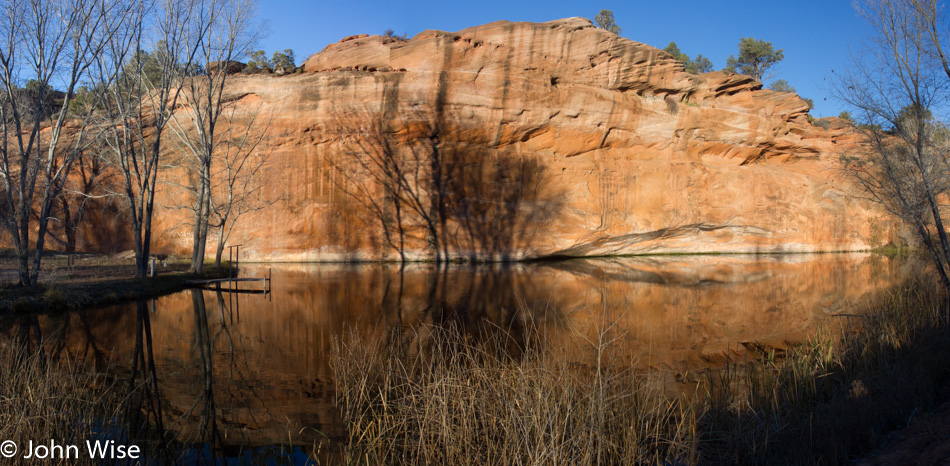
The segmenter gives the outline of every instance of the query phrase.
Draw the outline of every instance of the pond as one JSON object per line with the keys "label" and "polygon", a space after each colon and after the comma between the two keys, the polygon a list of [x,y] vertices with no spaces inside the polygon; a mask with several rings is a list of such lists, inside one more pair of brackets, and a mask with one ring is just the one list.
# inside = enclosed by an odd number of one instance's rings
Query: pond
{"label": "pond", "polygon": [[[451,267],[437,271],[432,264],[412,264],[403,268],[390,264],[281,264],[244,266],[243,275],[257,276],[270,270],[273,278],[271,294],[188,290],[154,300],[54,316],[15,317],[2,322],[4,344],[41,339],[44,351],[95,365],[118,376],[149,385],[152,402],[143,404],[175,440],[190,445],[214,444],[227,455],[259,447],[294,444],[308,448],[318,442],[344,436],[329,362],[335,343],[348,334],[381,349],[395,344],[413,352],[432,326],[452,326],[481,339],[501,335],[513,356],[528,347],[557,350],[582,364],[596,335],[607,329],[616,340],[612,355],[628,357],[638,369],[663,374],[670,390],[683,390],[698,372],[807,338],[818,327],[836,328],[861,311],[865,302],[920,272],[920,261],[864,254],[828,254],[824,255],[748,256],[728,255],[577,259],[555,262]],[[260,292],[260,283],[245,283],[242,289]]]}

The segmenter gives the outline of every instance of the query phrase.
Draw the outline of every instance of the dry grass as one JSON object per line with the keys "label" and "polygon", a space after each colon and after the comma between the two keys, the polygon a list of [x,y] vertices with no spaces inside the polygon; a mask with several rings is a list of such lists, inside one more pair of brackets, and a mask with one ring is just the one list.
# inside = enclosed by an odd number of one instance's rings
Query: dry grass
{"label": "dry grass", "polygon": [[[3,458],[3,464],[36,464],[37,459],[23,459],[30,441],[48,443],[52,439],[59,445],[76,445],[80,447],[79,458],[69,459],[68,464],[101,464],[101,460],[91,460],[85,450],[85,442],[118,432],[114,422],[122,413],[123,401],[108,378],[101,373],[73,365],[67,360],[53,362],[40,351],[30,352],[25,349],[2,346],[0,350],[0,364],[4,365],[0,382],[0,440],[16,442],[19,448],[17,455],[9,459]],[[47,460],[54,464],[59,460]]]}
{"label": "dry grass", "polygon": [[630,361],[609,360],[614,339],[602,337],[592,343],[593,355],[587,364],[571,365],[545,351],[530,350],[516,358],[507,355],[502,341],[477,341],[452,329],[434,328],[417,329],[410,339],[429,343],[413,355],[376,348],[352,334],[344,338],[332,360],[338,399],[348,433],[342,448],[343,462],[350,464],[845,464],[873,447],[885,433],[907,423],[914,413],[932,409],[948,396],[945,388],[950,380],[950,337],[943,293],[930,283],[916,282],[882,296],[864,317],[852,317],[839,333],[825,329],[781,355],[764,353],[760,360],[709,371],[696,390],[698,397],[688,401],[663,391],[656,377],[630,370]]}
{"label": "dry grass", "polygon": [[691,462],[695,457],[694,436],[696,416],[690,404],[664,397],[657,380],[616,365],[605,363],[579,368],[544,352],[529,350],[517,360],[507,357],[499,340],[477,343],[453,330],[426,329],[429,348],[412,357],[385,356],[354,339],[340,345],[340,353],[333,358],[339,401],[349,433],[343,454],[347,464],[498,464],[649,464]]}
{"label": "dry grass", "polygon": [[708,395],[699,424],[700,442],[703,462],[713,464],[757,463],[780,464],[846,464],[873,448],[886,433],[907,424],[915,414],[929,411],[950,397],[947,388],[950,381],[950,334],[948,330],[946,300],[936,283],[917,281],[885,294],[861,317],[850,317],[839,337],[825,330],[793,348],[781,359],[767,353],[756,363],[730,367],[707,376],[705,390]]}

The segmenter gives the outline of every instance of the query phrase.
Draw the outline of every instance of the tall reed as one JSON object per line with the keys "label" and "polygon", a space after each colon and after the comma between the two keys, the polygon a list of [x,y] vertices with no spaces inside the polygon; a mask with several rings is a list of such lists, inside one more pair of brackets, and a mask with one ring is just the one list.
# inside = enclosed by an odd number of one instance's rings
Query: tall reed
{"label": "tall reed", "polygon": [[908,423],[915,414],[929,411],[948,398],[947,387],[950,380],[950,335],[947,323],[947,301],[938,285],[927,280],[917,280],[883,294],[860,314],[839,316],[840,331],[821,330],[809,339],[791,347],[784,356],[764,352],[758,361],[709,372],[704,382],[706,396],[699,423],[701,459],[707,464],[845,464],[866,453],[881,441],[884,434]]}
{"label": "tall reed", "polygon": [[344,337],[332,359],[338,402],[348,431],[341,453],[348,464],[845,464],[878,444],[883,434],[908,422],[914,413],[927,411],[950,395],[945,388],[950,380],[950,347],[945,298],[937,286],[923,279],[879,296],[867,310],[838,318],[837,328],[824,328],[782,353],[767,350],[749,360],[709,371],[697,384],[693,399],[665,392],[659,375],[634,371],[630,362],[603,357],[618,353],[615,340],[602,332],[592,343],[594,357],[580,365],[547,350],[529,349],[515,357],[504,350],[504,335],[481,340],[448,327],[417,328],[408,338],[415,342],[429,342],[413,353],[376,348],[354,334]]}
{"label": "tall reed", "polygon": [[622,367],[604,364],[578,368],[543,351],[529,350],[517,359],[506,356],[501,339],[477,342],[453,329],[427,328],[430,348],[407,357],[376,351],[354,339],[343,342],[333,360],[339,401],[349,433],[343,453],[348,464],[532,464],[543,465],[582,464],[632,464],[688,461],[695,456],[694,432],[697,418],[691,404],[663,396],[659,380]]}
{"label": "tall reed", "polygon": [[[121,415],[122,400],[111,381],[101,372],[90,370],[67,359],[55,360],[47,356],[41,347],[32,350],[14,345],[5,345],[0,347],[0,441],[12,441],[17,447],[17,453],[11,458],[2,458],[3,464],[35,464],[41,460],[27,458],[29,443],[49,445],[51,441],[58,445],[77,445],[80,454],[65,461],[71,464],[101,464],[102,460],[89,458],[85,442],[114,436],[118,431],[116,421]],[[51,464],[61,463],[60,459],[50,459]]]}

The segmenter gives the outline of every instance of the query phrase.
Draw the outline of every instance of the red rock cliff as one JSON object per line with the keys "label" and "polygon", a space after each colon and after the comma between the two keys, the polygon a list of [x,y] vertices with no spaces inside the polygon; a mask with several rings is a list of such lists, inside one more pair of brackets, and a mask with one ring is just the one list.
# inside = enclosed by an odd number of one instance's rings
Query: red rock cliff
{"label": "red rock cliff", "polygon": [[[762,252],[853,250],[901,242],[901,232],[880,208],[853,198],[838,161],[857,141],[846,129],[824,130],[807,122],[807,104],[793,94],[765,90],[749,77],[716,72],[693,76],[666,53],[593,27],[587,19],[574,18],[544,23],[497,22],[456,32],[424,31],[408,41],[378,36],[356,36],[332,45],[305,61],[303,73],[284,77],[234,75],[229,90],[241,98],[242,110],[260,107],[274,115],[261,150],[272,154],[265,170],[267,196],[282,199],[274,207],[242,217],[230,244],[243,243],[249,257],[276,260],[324,260],[396,257],[379,219],[387,218],[393,235],[392,207],[372,180],[337,171],[368,140],[375,120],[403,154],[438,148],[443,156],[445,241],[452,255],[507,257],[568,256],[665,252]],[[405,247],[410,258],[426,255],[426,223],[403,206]],[[164,247],[183,251],[191,247],[189,233],[173,212],[165,212],[160,223]],[[386,213],[378,215],[353,192],[373,193]],[[429,210],[435,199],[420,188]]]}

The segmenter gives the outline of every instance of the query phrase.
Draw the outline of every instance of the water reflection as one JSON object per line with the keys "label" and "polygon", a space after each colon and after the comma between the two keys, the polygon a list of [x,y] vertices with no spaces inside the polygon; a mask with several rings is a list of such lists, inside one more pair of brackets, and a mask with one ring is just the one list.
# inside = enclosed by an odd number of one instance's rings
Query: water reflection
{"label": "water reflection", "polygon": [[915,274],[920,265],[911,260],[862,255],[819,256],[679,256],[626,259],[576,260],[555,263],[433,269],[426,266],[283,265],[273,267],[273,295],[240,295],[211,290],[191,290],[147,302],[57,316],[31,316],[1,323],[8,342],[89,362],[127,378],[134,402],[129,416],[137,430],[129,435],[150,439],[152,451],[165,452],[168,441],[207,446],[194,452],[195,456],[230,455],[265,445],[310,445],[343,434],[335,404],[329,358],[336,338],[350,331],[380,350],[409,354],[430,349],[427,330],[435,326],[455,326],[475,339],[502,338],[509,355],[516,357],[529,346],[560,353],[583,363],[593,350],[590,343],[608,325],[618,340],[614,355],[631,357],[642,370],[662,370],[672,376],[711,367],[746,354],[750,348],[779,347],[806,336],[821,324],[835,325],[836,315],[858,312],[866,300]]}

